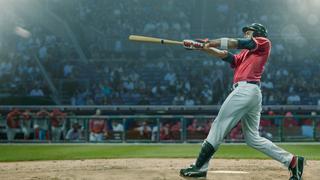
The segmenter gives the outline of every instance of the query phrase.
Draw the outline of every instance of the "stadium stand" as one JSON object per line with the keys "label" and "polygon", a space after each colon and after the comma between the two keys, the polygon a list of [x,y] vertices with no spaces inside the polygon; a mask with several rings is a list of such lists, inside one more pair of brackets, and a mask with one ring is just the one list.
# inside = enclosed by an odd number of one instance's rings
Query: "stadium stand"
{"label": "stadium stand", "polygon": [[[231,87],[231,72],[227,64],[200,54],[191,54],[181,49],[175,48],[162,48],[155,46],[146,47],[145,45],[130,43],[126,39],[129,34],[140,33],[148,35],[178,39],[182,39],[203,36],[209,37],[213,33],[213,37],[221,35],[230,36],[241,35],[241,27],[250,22],[257,21],[268,25],[273,46],[272,54],[263,79],[262,89],[264,105],[317,105],[320,99],[319,78],[315,78],[319,67],[317,54],[315,48],[297,50],[296,38],[301,38],[306,42],[311,41],[313,37],[299,31],[297,37],[293,32],[283,33],[286,29],[274,14],[278,8],[285,8],[286,2],[279,3],[279,7],[266,11],[261,11],[253,17],[250,12],[245,11],[245,3],[258,3],[253,0],[243,3],[238,3],[240,9],[233,17],[229,9],[235,4],[223,1],[209,2],[202,9],[206,10],[212,17],[218,17],[215,23],[199,23],[191,14],[189,5],[200,6],[195,1],[181,2],[169,0],[166,6],[159,6],[159,2],[153,1],[146,1],[143,8],[135,1],[120,1],[116,3],[112,1],[72,1],[66,2],[59,0],[42,2],[42,8],[57,15],[67,23],[80,44],[90,62],[81,61],[74,45],[51,29],[43,24],[35,24],[30,19],[21,17],[17,18],[15,13],[7,13],[3,19],[13,26],[17,24],[30,31],[32,37],[24,38],[11,33],[4,34],[2,58],[6,60],[1,62],[1,79],[6,82],[1,84],[1,92],[3,96],[19,95],[24,96],[45,96],[49,98],[54,98],[52,92],[40,71],[40,67],[36,65],[35,58],[38,58],[48,73],[61,98],[61,103],[67,105],[136,105],[140,104],[163,105],[175,104],[180,105],[213,105],[220,104],[227,94],[226,90]],[[168,8],[176,8],[176,14],[167,14]],[[138,18],[150,11],[154,12],[149,17]],[[279,14],[286,17],[288,13]]]}
{"label": "stadium stand", "polygon": [[[315,117],[309,116],[312,109],[302,113],[299,110],[307,105],[320,106],[320,78],[317,78],[320,67],[318,52],[319,37],[315,36],[320,30],[314,23],[297,18],[290,23],[284,23],[279,19],[290,19],[291,2],[272,0],[278,4],[271,9],[264,9],[270,1],[249,0],[244,2],[219,0],[198,2],[194,0],[177,1],[173,0],[161,1],[139,0],[96,1],[78,0],[51,0],[49,1],[30,2],[29,8],[36,3],[41,15],[36,20],[26,12],[22,12],[14,6],[7,6],[0,17],[0,105],[25,104],[40,105],[49,104],[79,106],[120,105],[182,105],[186,108],[202,105],[220,105],[226,97],[232,85],[232,72],[228,64],[200,53],[190,53],[179,47],[169,47],[132,43],[127,40],[129,34],[140,34],[180,40],[183,39],[228,36],[234,37],[242,36],[241,27],[253,22],[260,22],[267,26],[273,46],[271,56],[262,79],[263,105],[267,106],[272,105],[278,106],[293,105],[298,107],[289,113],[283,106],[274,115],[265,109],[261,123],[261,134],[273,140],[308,139],[319,139],[320,122]],[[182,121],[163,118],[161,122],[154,120],[146,121],[150,127],[145,132],[137,129],[141,122],[124,122],[120,123],[128,133],[112,132],[112,120],[108,120],[108,138],[118,141],[129,139],[134,140],[194,140],[203,139],[208,132],[205,128],[210,121],[206,118],[200,120],[190,119]],[[86,117],[68,120],[60,140],[79,140],[86,141],[89,135]],[[2,110],[2,120],[0,124],[1,139],[6,140],[7,115],[12,109],[7,107]],[[41,133],[38,126],[32,130],[30,140],[51,140],[50,132]],[[241,129],[238,125],[230,134],[229,141],[236,141],[242,138]],[[35,125],[40,116],[34,115],[31,126]],[[18,139],[24,139],[22,128],[18,133]],[[88,115],[88,112],[78,111],[75,115]],[[35,114],[41,110],[37,107],[31,111]],[[300,119],[292,118],[300,115],[308,115]],[[56,19],[51,25],[44,21]],[[252,7],[251,11],[246,10],[248,3]],[[237,12],[230,11],[237,6]],[[170,13],[172,9],[176,10],[174,14]],[[214,117],[216,111],[209,114]],[[205,12],[208,16],[200,16]],[[307,46],[312,42],[313,46]],[[45,130],[51,130],[47,126]]]}

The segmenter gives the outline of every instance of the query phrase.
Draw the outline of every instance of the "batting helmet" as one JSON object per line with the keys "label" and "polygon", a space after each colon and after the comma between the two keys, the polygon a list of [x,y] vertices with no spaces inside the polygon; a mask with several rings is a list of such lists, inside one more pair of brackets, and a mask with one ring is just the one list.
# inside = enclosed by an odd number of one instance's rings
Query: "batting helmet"
{"label": "batting helmet", "polygon": [[261,24],[257,23],[254,23],[248,26],[243,27],[242,30],[244,32],[249,31],[247,30],[251,30],[254,31],[253,36],[256,37],[267,37],[268,33],[266,28]]}

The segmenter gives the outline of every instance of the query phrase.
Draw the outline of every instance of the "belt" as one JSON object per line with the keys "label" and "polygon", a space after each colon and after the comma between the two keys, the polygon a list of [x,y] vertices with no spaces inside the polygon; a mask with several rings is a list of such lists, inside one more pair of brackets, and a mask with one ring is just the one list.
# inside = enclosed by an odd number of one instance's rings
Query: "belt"
{"label": "belt", "polygon": [[[242,81],[240,82],[245,82],[250,84],[254,84],[258,86],[259,88],[260,86],[260,82],[258,81]],[[235,88],[239,86],[239,83],[236,83],[232,86]]]}

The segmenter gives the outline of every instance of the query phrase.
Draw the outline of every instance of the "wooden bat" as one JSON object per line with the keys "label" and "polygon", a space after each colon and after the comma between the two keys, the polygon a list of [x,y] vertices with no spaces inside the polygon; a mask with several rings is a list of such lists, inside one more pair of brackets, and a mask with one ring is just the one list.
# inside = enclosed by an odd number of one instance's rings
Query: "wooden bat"
{"label": "wooden bat", "polygon": [[133,41],[144,42],[154,43],[167,44],[179,45],[183,45],[183,42],[181,41],[177,41],[173,40],[163,39],[159,38],[151,37],[136,35],[130,35],[129,38],[129,40]]}

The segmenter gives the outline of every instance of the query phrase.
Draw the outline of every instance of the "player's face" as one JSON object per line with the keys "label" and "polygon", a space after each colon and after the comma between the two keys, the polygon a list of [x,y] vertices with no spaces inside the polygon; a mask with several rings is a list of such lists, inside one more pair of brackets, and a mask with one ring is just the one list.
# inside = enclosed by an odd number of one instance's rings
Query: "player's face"
{"label": "player's face", "polygon": [[253,32],[255,31],[249,30],[245,32],[244,35],[245,38],[252,38],[253,36]]}

